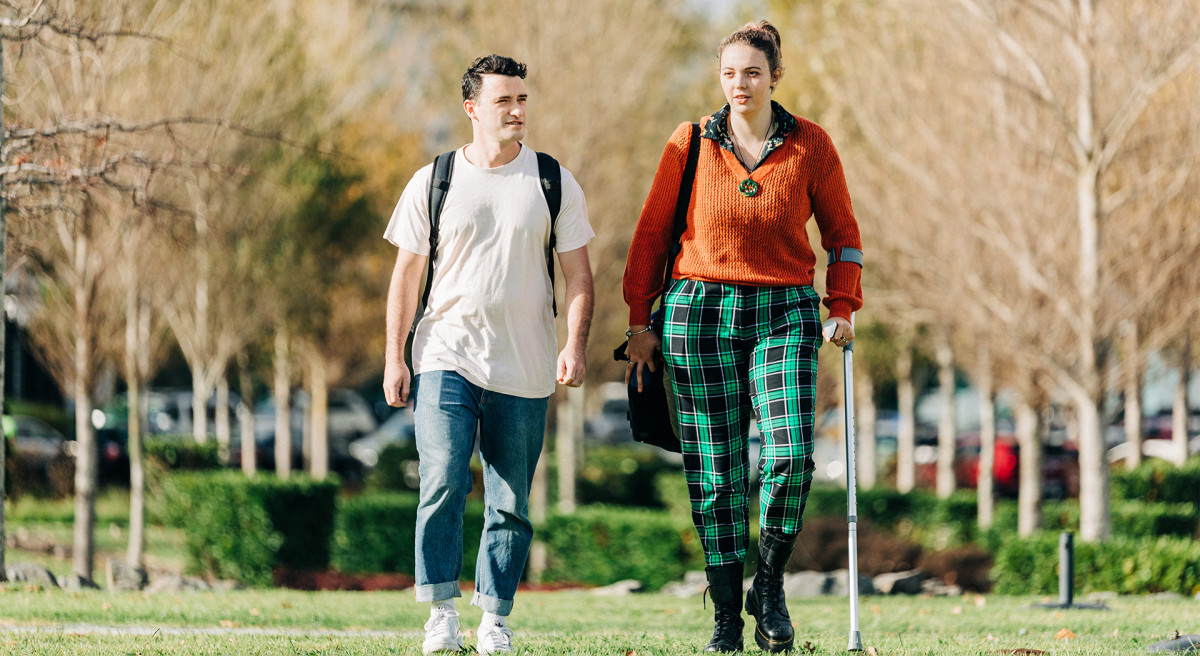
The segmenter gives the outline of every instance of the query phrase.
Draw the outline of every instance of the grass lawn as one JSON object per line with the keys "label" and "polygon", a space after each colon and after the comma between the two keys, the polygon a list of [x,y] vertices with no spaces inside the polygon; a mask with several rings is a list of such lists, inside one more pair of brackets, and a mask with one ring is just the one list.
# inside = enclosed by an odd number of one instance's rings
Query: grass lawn
{"label": "grass lawn", "polygon": [[[39,542],[50,542],[68,546],[72,544],[74,511],[73,498],[50,500],[25,496],[6,503],[6,533]],[[106,559],[111,556],[124,558],[128,543],[129,494],[127,490],[108,486],[97,495],[96,504],[94,579],[103,582]],[[182,530],[150,524],[146,528],[145,563],[151,570],[181,572],[185,563],[184,534]],[[70,558],[57,558],[50,554],[11,549],[6,557],[7,564],[30,562],[44,566],[60,579],[73,572]]]}
{"label": "grass lawn", "polygon": [[[241,591],[152,597],[140,594],[42,592],[10,584],[0,595],[0,655],[93,653],[102,656],[169,654],[420,654],[420,629],[429,611],[406,592],[349,592]],[[1108,655],[1145,653],[1148,645],[1167,638],[1174,629],[1186,634],[1200,632],[1200,601],[1121,597],[1107,602],[1111,611],[1052,611],[1029,607],[1044,599],[970,596],[956,599],[865,597],[860,606],[863,643],[881,656],[901,654],[1008,654],[1021,648],[1059,655]],[[650,595],[610,598],[574,591],[521,593],[511,620],[519,653],[656,655],[700,653],[711,631],[711,604],[706,611],[699,600]],[[835,654],[846,651],[848,607],[845,598],[790,601],[791,613],[797,627],[797,653]],[[152,635],[111,635],[63,625],[125,626],[167,630]],[[182,634],[174,631],[177,627],[273,630],[275,635],[235,633]],[[460,600],[464,629],[474,629],[481,613]],[[745,644],[754,652],[752,620],[748,622]],[[372,630],[394,632],[380,636],[342,633]],[[36,633],[22,632],[35,625],[50,628]]]}

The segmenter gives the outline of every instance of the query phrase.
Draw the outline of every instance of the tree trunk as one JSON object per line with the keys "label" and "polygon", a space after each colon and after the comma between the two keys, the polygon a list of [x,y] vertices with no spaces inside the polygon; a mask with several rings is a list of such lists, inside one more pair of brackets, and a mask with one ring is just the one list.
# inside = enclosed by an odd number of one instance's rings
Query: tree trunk
{"label": "tree trunk", "polygon": [[995,404],[992,368],[989,350],[985,344],[980,347],[979,362],[975,383],[978,390],[980,413],[980,450],[978,464],[977,482],[978,524],[981,530],[989,528],[994,522],[994,470],[996,437]]}
{"label": "tree trunk", "polygon": [[938,424],[938,439],[936,491],[939,498],[948,498],[954,491],[956,487],[954,464],[957,444],[956,433],[955,400],[955,376],[953,354],[948,339],[945,335],[940,335],[936,350],[936,356],[938,364],[939,393],[942,410]]}
{"label": "tree trunk", "polygon": [[1111,533],[1110,494],[1107,461],[1104,451],[1099,408],[1095,399],[1090,395],[1078,393],[1074,395],[1074,405],[1079,426],[1080,500],[1080,538],[1085,541],[1094,542],[1106,539]]}
{"label": "tree trunk", "polygon": [[875,429],[877,411],[874,399],[874,383],[869,369],[863,365],[854,375],[855,388],[856,422],[855,436],[856,440],[856,483],[859,488],[869,490],[875,486],[877,477],[877,437]]}
{"label": "tree trunk", "polygon": [[205,383],[203,367],[197,362],[192,369],[192,387],[193,391],[192,398],[192,431],[194,440],[199,444],[205,444],[208,438],[207,419],[207,398],[208,394]]}
{"label": "tree trunk", "polygon": [[1124,377],[1124,427],[1126,440],[1129,450],[1126,460],[1126,469],[1138,468],[1142,460],[1142,447],[1144,439],[1141,402],[1142,380],[1141,358],[1138,329],[1136,321],[1130,321],[1127,327],[1126,338]]}
{"label": "tree trunk", "polygon": [[[90,377],[91,363],[90,332],[91,290],[83,282],[76,282],[74,292],[74,310],[75,330],[73,395],[75,404],[76,454],[75,493],[75,509],[72,563],[73,573],[92,581],[94,552],[95,496],[98,475],[97,447],[91,421]],[[87,239],[81,236],[76,241],[75,262],[82,267],[89,257]]]}
{"label": "tree trunk", "polygon": [[911,345],[906,338],[901,338],[896,357],[897,394],[898,398],[897,461],[896,486],[898,491],[905,493],[911,491],[915,485],[915,387],[912,375],[913,360]]}
{"label": "tree trunk", "polygon": [[1078,89],[1076,95],[1076,173],[1078,250],[1078,271],[1077,290],[1078,318],[1075,326],[1079,358],[1076,366],[1078,386],[1071,393],[1079,424],[1080,492],[1080,539],[1093,543],[1107,538],[1110,531],[1110,501],[1108,493],[1108,473],[1099,409],[1103,399],[1098,353],[1100,346],[1098,302],[1099,298],[1101,199],[1101,149],[1107,145],[1098,142],[1099,133],[1096,120],[1096,64],[1090,51],[1094,44],[1094,0],[1078,0],[1074,43]]}
{"label": "tree trunk", "polygon": [[309,348],[307,356],[309,380],[310,412],[311,421],[310,428],[311,441],[309,470],[312,477],[317,480],[323,480],[328,477],[330,461],[330,444],[328,432],[328,385],[324,357],[314,348]]}
{"label": "tree trunk", "polygon": [[256,437],[253,424],[253,388],[246,356],[243,351],[238,357],[239,387],[241,401],[237,408],[241,446],[241,467],[244,474],[248,477],[254,476],[257,471]]}
{"label": "tree trunk", "polygon": [[145,490],[144,458],[142,444],[142,428],[140,413],[142,384],[138,364],[138,334],[141,323],[139,314],[142,310],[136,269],[131,267],[132,271],[126,292],[126,320],[124,364],[127,389],[127,446],[130,468],[130,505],[129,532],[126,556],[126,561],[130,566],[141,568],[145,539],[145,514],[144,510]]}
{"label": "tree trunk", "polygon": [[1023,537],[1028,537],[1040,529],[1042,524],[1041,509],[1042,485],[1042,449],[1040,413],[1023,395],[1017,399],[1014,410],[1015,418],[1015,435],[1019,448],[1018,534]]}
{"label": "tree trunk", "polygon": [[564,514],[574,513],[577,505],[576,491],[579,456],[578,448],[582,441],[584,387],[577,388],[567,388],[565,398],[559,401],[557,413],[556,458],[558,469],[558,485],[559,489],[558,510]]}
{"label": "tree trunk", "polygon": [[1192,364],[1191,347],[1192,343],[1190,333],[1185,333],[1182,350],[1179,356],[1178,367],[1178,376],[1174,394],[1172,414],[1172,445],[1173,461],[1179,466],[1183,466],[1189,457],[1188,422],[1189,418],[1188,389],[1190,381],[1190,372]]}
{"label": "tree trunk", "polygon": [[227,463],[229,459],[229,453],[231,441],[231,424],[229,410],[229,386],[226,374],[222,373],[217,380],[215,394],[216,398],[215,419],[215,431],[221,462]]}
{"label": "tree trunk", "polygon": [[275,338],[274,377],[273,396],[275,408],[274,437],[275,466],[277,477],[285,479],[290,477],[292,458],[292,442],[290,416],[290,371],[288,355],[289,347],[289,337],[286,327],[281,324],[277,327]]}
{"label": "tree trunk", "polygon": [[[0,429],[0,583],[6,582],[6,559],[5,490],[7,435]],[[7,297],[6,275],[7,267],[6,249],[7,245],[7,223],[6,219],[7,203],[4,175],[0,172],[0,295]],[[0,307],[0,408],[4,408],[4,394],[6,374],[5,367],[6,341],[6,309]],[[3,41],[0,38],[0,98],[4,95]],[[0,153],[5,149],[5,130],[2,111],[0,111]]]}

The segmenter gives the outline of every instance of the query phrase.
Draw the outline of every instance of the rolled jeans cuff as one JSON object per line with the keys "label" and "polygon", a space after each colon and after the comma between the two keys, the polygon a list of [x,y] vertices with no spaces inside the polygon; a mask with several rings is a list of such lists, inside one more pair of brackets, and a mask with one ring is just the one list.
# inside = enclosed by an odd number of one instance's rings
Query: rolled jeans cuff
{"label": "rolled jeans cuff", "polygon": [[482,594],[476,591],[473,595],[471,602],[472,605],[478,607],[487,612],[502,616],[506,616],[510,615],[513,605],[513,600],[504,600]]}
{"label": "rolled jeans cuff", "polygon": [[414,586],[416,601],[421,602],[430,602],[443,600],[462,596],[458,581],[449,582],[433,584],[419,585]]}

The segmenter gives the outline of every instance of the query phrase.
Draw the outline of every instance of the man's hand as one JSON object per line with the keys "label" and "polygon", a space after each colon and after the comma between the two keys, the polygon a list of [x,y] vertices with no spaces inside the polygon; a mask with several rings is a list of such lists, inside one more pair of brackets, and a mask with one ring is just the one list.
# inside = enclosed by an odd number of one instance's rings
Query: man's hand
{"label": "man's hand", "polygon": [[557,368],[557,381],[561,384],[571,387],[579,387],[583,384],[586,371],[585,354],[584,349],[569,341],[558,357]]}
{"label": "man's hand", "polygon": [[398,363],[388,362],[385,367],[383,386],[386,401],[390,407],[403,407],[407,404],[411,383],[410,372],[406,364],[402,361]]}

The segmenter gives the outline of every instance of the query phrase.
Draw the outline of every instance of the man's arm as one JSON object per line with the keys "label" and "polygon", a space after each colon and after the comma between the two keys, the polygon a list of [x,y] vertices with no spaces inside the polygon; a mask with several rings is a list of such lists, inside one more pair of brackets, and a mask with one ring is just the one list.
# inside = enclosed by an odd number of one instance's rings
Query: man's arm
{"label": "man's arm", "polygon": [[402,407],[407,403],[411,382],[404,351],[407,338],[415,317],[419,300],[419,286],[421,275],[428,257],[399,248],[389,288],[386,313],[386,337],[385,368],[383,386],[387,403],[394,407]]}
{"label": "man's arm", "polygon": [[578,387],[583,384],[585,372],[585,352],[593,312],[594,296],[592,275],[586,245],[577,249],[559,253],[558,257],[565,279],[565,299],[566,303],[568,332],[567,342],[559,356],[557,367],[557,379],[559,383],[572,387]]}

